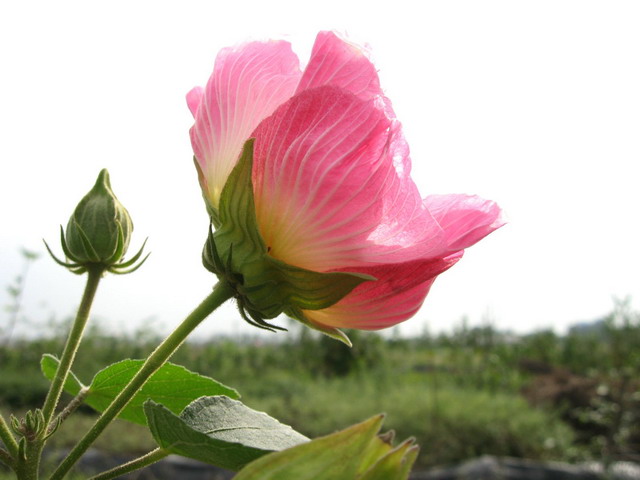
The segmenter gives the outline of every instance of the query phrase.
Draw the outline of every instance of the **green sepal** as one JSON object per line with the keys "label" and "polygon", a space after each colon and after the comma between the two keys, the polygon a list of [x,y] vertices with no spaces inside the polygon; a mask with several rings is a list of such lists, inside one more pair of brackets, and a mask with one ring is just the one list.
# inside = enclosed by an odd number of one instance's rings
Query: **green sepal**
{"label": "green sepal", "polygon": [[108,271],[112,273],[120,275],[125,274],[133,273],[143,265],[151,254],[151,252],[147,253],[141,261],[134,265],[134,263],[138,261],[142,254],[148,238],[143,242],[142,247],[138,251],[132,258],[127,261],[123,262],[117,264],[112,266]]}
{"label": "green sepal", "polygon": [[206,194],[206,177],[203,172],[195,156],[194,155],[193,160],[194,164],[197,171],[199,182],[200,183],[207,212],[209,214],[211,221],[215,228],[219,227],[220,223],[218,215],[218,210],[211,203],[208,198]]}
{"label": "green sepal", "polygon": [[[75,230],[78,237],[80,241],[78,245],[82,247],[83,254],[80,258],[85,258],[87,262],[92,263],[96,263],[100,261],[100,257],[93,247],[87,235],[79,224],[73,219],[71,219],[67,227],[67,232],[73,231]],[[68,238],[72,235],[67,235]]]}
{"label": "green sepal", "polygon": [[288,316],[299,321],[310,328],[318,331],[345,344],[349,347],[352,347],[352,343],[348,336],[344,332],[339,329],[315,323],[309,320],[300,309],[291,308],[284,311]]}
{"label": "green sepal", "polygon": [[357,273],[339,272],[320,273],[287,264],[271,256],[258,227],[254,199],[252,179],[253,139],[249,139],[245,144],[237,164],[232,171],[222,191],[218,210],[219,224],[215,232],[210,233],[203,252],[203,262],[205,267],[230,283],[236,289],[238,302],[245,319],[264,328],[274,328],[263,321],[285,313],[348,344],[351,344],[339,330],[319,328],[302,319],[302,310],[317,310],[326,308],[336,303],[364,281],[376,280],[371,276]]}
{"label": "green sepal", "polygon": [[21,437],[18,442],[18,462],[23,462],[27,460],[26,445],[27,440],[25,437]]}
{"label": "green sepal", "polygon": [[[148,236],[144,241],[141,247],[135,255],[128,260],[119,263],[117,268],[127,268],[132,266],[141,256],[148,240]],[[135,268],[139,268],[146,260],[150,254],[149,252]]]}
{"label": "green sepal", "polygon": [[43,241],[48,252],[54,261],[58,264],[66,268],[68,268],[72,269],[76,267],[77,267],[77,265],[73,263],[65,262],[57,258],[57,257],[53,252],[49,246],[46,241],[43,240]]}

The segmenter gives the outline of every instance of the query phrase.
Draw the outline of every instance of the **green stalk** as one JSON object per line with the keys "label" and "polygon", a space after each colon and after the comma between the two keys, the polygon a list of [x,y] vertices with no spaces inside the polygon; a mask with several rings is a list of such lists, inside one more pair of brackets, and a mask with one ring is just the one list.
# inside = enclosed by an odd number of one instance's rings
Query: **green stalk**
{"label": "green stalk", "polygon": [[54,420],[49,426],[47,431],[47,435],[52,434],[54,430],[58,427],[82,404],[89,393],[89,388],[85,386],[80,391],[58,415]]}
{"label": "green stalk", "polygon": [[25,438],[25,457],[18,456],[17,463],[18,478],[22,480],[38,480],[39,474],[40,458],[54,413],[57,406],[65,383],[74,360],[88,320],[92,304],[103,273],[105,269],[103,265],[96,265],[87,268],[88,275],[84,293],[73,324],[68,336],[57,370],[46,397],[42,411],[44,422],[43,431],[35,438]]}
{"label": "green stalk", "polygon": [[18,453],[18,445],[16,440],[10,428],[6,422],[5,418],[0,413],[0,438],[4,444],[7,449],[9,454],[13,457],[17,457]]}
{"label": "green stalk", "polygon": [[76,355],[90,312],[91,308],[104,268],[102,265],[94,268],[89,268],[87,281],[81,303],[79,308],[73,325],[66,342],[61,359],[43,406],[43,413],[45,420],[47,426],[51,421],[68,375]]}
{"label": "green stalk", "polygon": [[4,463],[12,469],[15,469],[15,461],[13,457],[5,450],[1,448],[0,449],[0,463]]}
{"label": "green stalk", "polygon": [[126,474],[155,463],[169,455],[168,451],[158,448],[140,457],[90,478],[89,480],[108,480],[116,478],[122,475]]}
{"label": "green stalk", "polygon": [[19,456],[17,461],[16,470],[17,478],[20,480],[39,480],[39,467],[41,454],[44,442],[32,441],[25,439],[24,440],[24,454]]}
{"label": "green stalk", "polygon": [[221,281],[215,287],[213,291],[151,354],[137,373],[120,393],[104,411],[92,427],[75,446],[64,460],[53,473],[49,480],[61,480],[102,432],[124,408],[146,382],[172,355],[180,346],[191,332],[211,313],[228,299],[232,298],[235,292],[231,286],[225,281]]}

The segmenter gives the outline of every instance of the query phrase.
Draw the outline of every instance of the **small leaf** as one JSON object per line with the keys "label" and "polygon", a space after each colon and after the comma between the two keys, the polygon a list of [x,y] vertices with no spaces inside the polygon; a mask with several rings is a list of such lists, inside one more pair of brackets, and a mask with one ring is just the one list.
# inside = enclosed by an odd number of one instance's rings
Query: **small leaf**
{"label": "small leaf", "polygon": [[308,441],[306,437],[264,413],[253,410],[241,403],[224,396],[213,396],[198,399],[192,403],[178,416],[165,407],[151,400],[147,401],[144,406],[151,432],[160,447],[170,452],[236,471],[256,459],[268,453],[283,450]]}
{"label": "small leaf", "polygon": [[279,452],[268,455],[253,462],[241,471],[233,480],[356,480],[364,462],[370,462],[370,456],[369,452],[373,446],[376,450],[380,449],[379,441],[376,435],[379,430],[383,420],[383,415],[378,415],[366,421],[333,434],[315,439],[310,442]]}
{"label": "small leaf", "polygon": [[[143,408],[144,402],[149,399],[161,402],[174,413],[179,413],[192,401],[203,396],[214,395],[226,395],[233,398],[239,398],[238,392],[208,377],[192,372],[181,366],[167,363],[154,373],[119,415],[120,418],[146,426],[146,419]],[[118,362],[107,367],[96,374],[89,388],[85,403],[100,412],[104,411],[142,366],[143,361],[129,359]],[[55,374],[58,363],[57,358],[45,354],[42,361],[42,368],[45,376],[51,380]],[[72,372],[65,384],[65,391],[75,396],[83,386]]]}
{"label": "small leaf", "polygon": [[[54,378],[60,361],[54,356],[50,354],[43,354],[41,361],[41,369],[45,377],[50,380]],[[77,395],[84,386],[73,372],[69,372],[64,385],[64,390],[71,395]]]}

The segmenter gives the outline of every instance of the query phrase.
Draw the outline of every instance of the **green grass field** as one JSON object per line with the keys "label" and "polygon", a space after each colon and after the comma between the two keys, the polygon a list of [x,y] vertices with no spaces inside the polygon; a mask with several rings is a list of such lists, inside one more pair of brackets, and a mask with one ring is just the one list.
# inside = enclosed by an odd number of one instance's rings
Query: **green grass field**
{"label": "green grass field", "polygon": [[[238,389],[247,405],[266,412],[311,437],[326,434],[384,411],[386,428],[395,430],[398,438],[415,437],[421,448],[417,468],[458,462],[484,454],[544,460],[576,461],[591,458],[638,459],[640,423],[640,323],[636,313],[616,311],[593,332],[575,332],[562,338],[546,331],[522,337],[502,334],[490,328],[461,329],[448,336],[388,340],[377,335],[351,332],[354,348],[350,349],[332,340],[300,329],[281,343],[259,343],[244,339],[215,339],[210,342],[186,344],[172,361]],[[14,341],[0,351],[0,411],[20,413],[40,405],[49,385],[37,368],[41,353],[59,353],[62,339],[55,337],[28,341]],[[154,347],[156,340],[147,335],[136,338],[111,338],[94,329],[81,348],[74,370],[87,384],[98,369],[123,358],[141,358]],[[111,425],[95,446],[105,451],[143,453],[155,447],[152,438],[143,428],[121,421]],[[48,444],[53,448],[70,447],[95,418],[89,409],[81,409],[80,413],[70,417]],[[569,392],[567,384],[581,387]]]}

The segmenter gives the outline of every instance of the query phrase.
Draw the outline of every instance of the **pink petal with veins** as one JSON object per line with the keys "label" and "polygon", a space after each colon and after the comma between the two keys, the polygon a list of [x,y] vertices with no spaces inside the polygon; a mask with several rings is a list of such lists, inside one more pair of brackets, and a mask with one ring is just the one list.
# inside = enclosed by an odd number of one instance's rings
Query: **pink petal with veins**
{"label": "pink petal with veins", "polygon": [[377,281],[364,282],[343,299],[334,305],[325,309],[313,311],[307,310],[303,312],[309,320],[320,325],[338,328],[351,328],[369,330],[388,328],[413,316],[423,303],[428,292],[436,277],[457,262],[462,257],[463,251],[444,258],[417,260],[411,262],[356,269],[360,273],[365,273],[376,277]]}
{"label": "pink petal with veins", "polygon": [[410,167],[408,152],[398,122],[386,116],[382,99],[364,101],[354,95],[334,87],[320,87],[299,93],[263,122],[253,134],[255,142],[253,179],[258,221],[263,236],[273,256],[288,263],[312,270],[323,271],[350,266],[403,262],[450,253],[441,228],[425,207],[417,189],[409,175]]}
{"label": "pink petal with veins", "polygon": [[187,93],[187,104],[190,111],[195,118],[196,113],[201,101],[204,94],[204,89],[198,86],[193,88],[192,90]]}
{"label": "pink petal with veins", "polygon": [[365,101],[382,94],[377,71],[372,63],[361,48],[339,37],[334,32],[320,32],[316,38],[309,62],[306,67],[296,93],[312,88],[325,85],[339,87],[354,94]]}
{"label": "pink petal with veins", "polygon": [[387,179],[394,173],[383,155],[386,148],[390,122],[373,101],[361,101],[356,96],[335,87],[320,87],[304,91],[279,108],[272,116],[263,121],[253,134],[255,138],[253,178],[257,218],[261,232],[273,256],[293,265],[318,271],[324,271],[344,266],[362,263],[361,257],[369,247],[368,236],[378,227],[382,205],[381,201]]}
{"label": "pink petal with veins", "polygon": [[188,96],[187,102],[195,117],[195,123],[190,131],[192,146],[206,182],[205,194],[213,206],[217,206],[221,190],[235,164],[245,142],[258,124],[293,94],[301,76],[297,57],[292,51],[289,43],[281,41],[253,42],[236,47],[223,49],[217,56],[213,73],[203,91],[193,89]]}
{"label": "pink petal with veins", "polygon": [[468,195],[451,194],[449,195],[432,195],[426,197],[424,203],[443,229],[450,250],[454,251],[470,247],[490,233],[505,224],[501,214],[501,210],[495,202],[486,200],[480,197]]}

